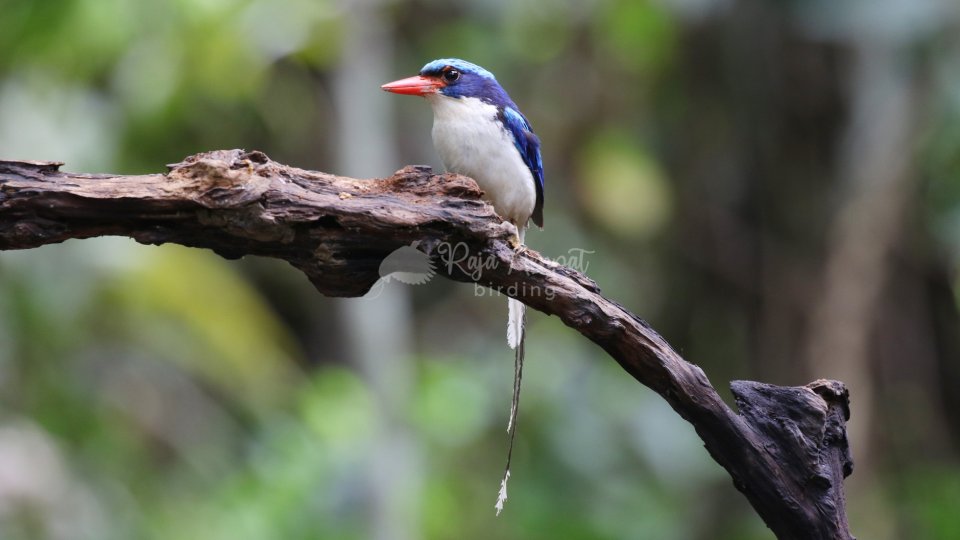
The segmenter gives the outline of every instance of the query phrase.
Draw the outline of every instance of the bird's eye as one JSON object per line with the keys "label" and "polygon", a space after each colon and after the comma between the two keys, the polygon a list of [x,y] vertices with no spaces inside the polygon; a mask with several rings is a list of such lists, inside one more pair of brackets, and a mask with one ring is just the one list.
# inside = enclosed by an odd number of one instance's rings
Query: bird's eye
{"label": "bird's eye", "polygon": [[459,70],[453,69],[449,69],[443,72],[443,78],[447,83],[451,83],[456,81],[460,78],[461,74]]}

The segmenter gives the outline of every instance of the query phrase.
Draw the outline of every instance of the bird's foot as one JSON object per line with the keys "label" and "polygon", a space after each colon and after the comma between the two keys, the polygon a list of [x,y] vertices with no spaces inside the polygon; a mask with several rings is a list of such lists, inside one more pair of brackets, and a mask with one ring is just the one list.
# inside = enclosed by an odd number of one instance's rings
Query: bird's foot
{"label": "bird's foot", "polygon": [[521,256],[529,251],[529,248],[524,244],[520,230],[515,224],[509,222],[507,223],[513,230],[513,234],[509,240],[509,244],[514,251],[513,256],[511,259],[510,268],[508,272],[513,270],[513,262],[517,257]]}
{"label": "bird's foot", "polygon": [[518,249],[524,245],[521,237],[519,228],[514,224],[510,222],[505,222],[511,230],[511,235],[508,241],[513,249]]}

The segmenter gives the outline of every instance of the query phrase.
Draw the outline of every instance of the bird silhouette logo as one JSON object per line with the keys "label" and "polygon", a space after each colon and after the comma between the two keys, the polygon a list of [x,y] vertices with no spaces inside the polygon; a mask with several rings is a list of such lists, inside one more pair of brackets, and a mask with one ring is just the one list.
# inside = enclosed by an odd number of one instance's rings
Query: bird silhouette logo
{"label": "bird silhouette logo", "polygon": [[400,247],[388,255],[381,263],[379,267],[379,274],[383,282],[389,282],[392,278],[406,285],[421,285],[427,282],[435,276],[435,267],[427,254],[417,249],[420,241],[414,241],[410,245]]}

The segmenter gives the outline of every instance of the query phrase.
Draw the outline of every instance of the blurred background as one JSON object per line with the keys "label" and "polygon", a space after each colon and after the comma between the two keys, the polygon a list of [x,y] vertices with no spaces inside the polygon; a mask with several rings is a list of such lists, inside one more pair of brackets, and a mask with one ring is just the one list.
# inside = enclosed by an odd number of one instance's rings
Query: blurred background
{"label": "blurred background", "polygon": [[[527,235],[531,247],[555,259],[585,250],[580,266],[611,296],[651,323],[689,360],[701,365],[726,398],[732,378],[799,386],[819,377],[845,380],[853,398],[849,430],[857,468],[846,485],[852,532],[863,539],[960,539],[960,292],[960,5],[953,0],[760,1],[756,0],[341,0],[208,0],[149,2],[114,0],[1,0],[0,21],[0,157],[64,161],[71,172],[149,173],[199,151],[239,147],[262,150],[281,163],[357,177],[383,177],[409,163],[439,164],[428,136],[433,115],[425,101],[380,92],[379,84],[414,74],[432,58],[460,56],[494,71],[542,138],[546,173],[546,228]],[[0,255],[0,538],[19,539],[768,539],[771,535],[686,423],[594,346],[550,317],[530,315],[527,364],[509,502],[498,520],[492,510],[505,458],[512,356],[505,343],[506,300],[440,279],[418,287],[389,283],[373,299],[328,299],[285,263],[259,259],[226,261],[208,252],[106,237]]]}

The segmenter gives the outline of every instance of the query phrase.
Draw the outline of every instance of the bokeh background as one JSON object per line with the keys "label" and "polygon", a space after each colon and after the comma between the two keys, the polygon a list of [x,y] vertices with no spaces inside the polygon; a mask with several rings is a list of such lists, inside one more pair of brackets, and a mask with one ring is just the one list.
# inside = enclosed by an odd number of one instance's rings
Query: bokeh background
{"label": "bokeh background", "polygon": [[[440,164],[429,142],[431,113],[425,101],[382,93],[380,83],[414,74],[431,58],[457,56],[493,70],[542,137],[546,170],[546,229],[527,234],[530,246],[555,259],[585,249],[581,266],[607,293],[650,322],[729,397],[727,381],[742,378],[795,386],[820,377],[844,379],[853,394],[850,433],[857,469],[846,485],[852,531],[862,539],[960,539],[960,69],[960,5],[953,0],[514,0],[190,0],[3,0],[0,4],[0,157],[65,161],[72,172],[148,173],[196,152],[237,147],[263,150],[279,162],[356,177],[383,177],[408,163]],[[258,259],[224,261],[210,252],[106,238],[0,254],[0,538],[21,539],[764,539],[772,537],[686,423],[596,348],[552,318],[531,314],[518,443],[506,512],[495,520],[493,506],[505,456],[512,358],[504,339],[506,301],[466,285],[437,280],[417,288],[390,283],[374,299],[327,299],[284,262]]]}

